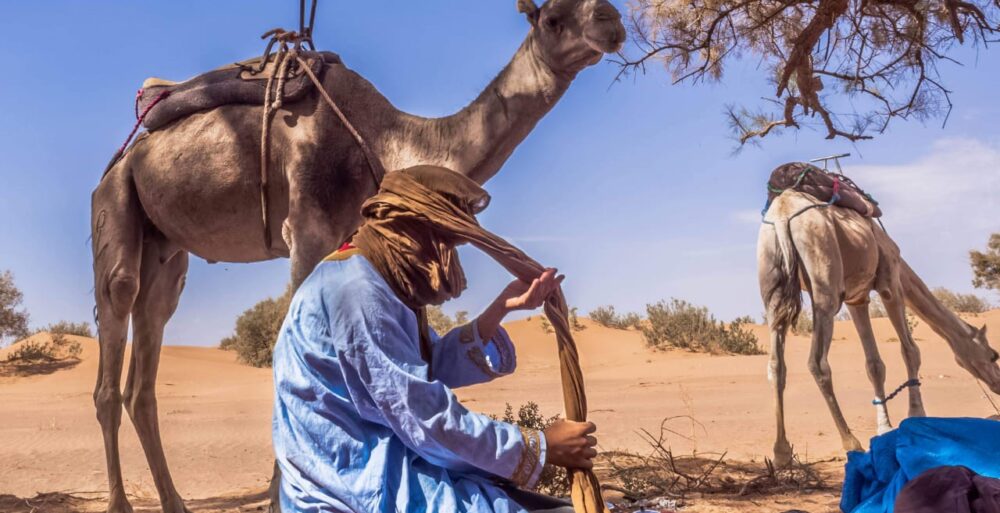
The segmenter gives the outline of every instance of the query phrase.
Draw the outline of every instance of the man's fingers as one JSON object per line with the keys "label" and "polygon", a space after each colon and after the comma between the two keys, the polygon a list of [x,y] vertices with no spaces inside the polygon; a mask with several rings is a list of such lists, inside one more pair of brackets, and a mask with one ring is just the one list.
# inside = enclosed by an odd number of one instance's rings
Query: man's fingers
{"label": "man's fingers", "polygon": [[586,425],[583,431],[583,434],[586,435],[596,432],[597,429],[595,424],[592,422],[585,422]]}
{"label": "man's fingers", "polygon": [[598,454],[596,449],[593,448],[589,448],[582,451],[582,455],[589,460],[595,458]]}
{"label": "man's fingers", "polygon": [[596,437],[589,435],[585,437],[586,441],[586,445],[590,447],[593,447],[597,445],[597,441]]}

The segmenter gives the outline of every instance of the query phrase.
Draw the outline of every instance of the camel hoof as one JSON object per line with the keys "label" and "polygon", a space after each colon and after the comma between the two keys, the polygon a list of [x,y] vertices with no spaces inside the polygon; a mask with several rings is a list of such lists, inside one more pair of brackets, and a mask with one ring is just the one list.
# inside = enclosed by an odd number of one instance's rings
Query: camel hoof
{"label": "camel hoof", "polygon": [[123,495],[117,497],[113,496],[109,501],[107,511],[107,513],[133,513],[133,509],[127,499]]}
{"label": "camel hoof", "polygon": [[865,450],[861,443],[852,435],[847,435],[849,436],[843,439],[843,447],[845,451],[850,452],[856,451],[859,452],[865,452]]}
{"label": "camel hoof", "polygon": [[787,441],[780,441],[775,443],[774,448],[774,456],[773,463],[776,468],[782,468],[788,466],[792,461],[793,455],[791,446],[789,445]]}

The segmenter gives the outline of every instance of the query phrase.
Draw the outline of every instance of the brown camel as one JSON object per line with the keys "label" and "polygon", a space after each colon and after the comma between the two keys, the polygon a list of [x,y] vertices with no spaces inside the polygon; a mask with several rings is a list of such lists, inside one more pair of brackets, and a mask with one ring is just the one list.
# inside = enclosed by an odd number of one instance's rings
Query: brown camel
{"label": "brown camel", "polygon": [[[155,389],[158,360],[164,327],[177,305],[191,253],[210,261],[252,262],[290,256],[293,287],[300,283],[322,257],[336,249],[359,225],[361,203],[376,190],[363,153],[318,94],[282,108],[272,117],[269,185],[271,248],[264,243],[260,190],[262,106],[230,105],[192,115],[140,138],[106,174],[91,197],[94,270],[101,357],[94,397],[105,445],[110,493],[108,512],[131,512],[122,481],[117,437],[123,403],[137,430],[165,513],[181,513],[187,511],[171,480],[159,435]],[[322,76],[322,84],[366,141],[384,169],[394,170],[427,163],[453,169],[483,183],[496,174],[517,146],[564,93],[578,72],[619,49],[626,35],[618,12],[607,0],[551,0],[539,7],[531,0],[518,0],[517,6],[532,24],[526,39],[507,66],[472,103],[454,115],[433,120],[397,111],[369,82],[342,65],[331,65]],[[119,388],[130,315],[135,345],[123,394]]]}
{"label": "brown camel", "polygon": [[905,307],[909,308],[949,344],[958,364],[996,393],[1000,394],[1000,367],[996,364],[997,354],[988,344],[985,327],[977,329],[962,320],[938,301],[923,282],[901,257],[899,249],[877,222],[849,209],[829,206],[804,193],[786,191],[775,199],[768,210],[758,238],[758,275],[770,329],[771,343],[768,374],[775,390],[777,431],[774,453],[776,465],[785,465],[791,460],[792,452],[784,430],[783,394],[787,370],[784,361],[785,335],[797,318],[801,307],[801,290],[807,291],[811,297],[814,323],[811,350],[808,365],[832,414],[845,450],[861,450],[862,446],[850,430],[835,397],[828,359],[834,319],[842,304],[846,304],[864,349],[868,376],[874,388],[875,404],[879,433],[891,430],[891,425],[885,403],[885,368],[878,351],[869,316],[868,307],[870,292],[874,290],[881,296],[891,322],[898,336],[909,379],[909,416],[925,416],[919,385],[920,353],[906,324]]}

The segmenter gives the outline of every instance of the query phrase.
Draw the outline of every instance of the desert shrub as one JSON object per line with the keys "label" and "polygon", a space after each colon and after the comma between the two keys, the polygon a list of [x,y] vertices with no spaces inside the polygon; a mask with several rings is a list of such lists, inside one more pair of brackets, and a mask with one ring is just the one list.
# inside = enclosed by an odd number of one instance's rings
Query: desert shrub
{"label": "desert shrub", "polygon": [[[543,431],[559,419],[559,415],[548,417],[541,414],[539,406],[531,401],[519,407],[516,416],[511,405],[507,403],[502,417],[492,416],[493,419],[516,425],[523,428],[539,431]],[[567,497],[570,491],[568,477],[565,468],[550,465],[546,465],[541,473],[537,487],[537,492],[556,497]]]}
{"label": "desert shrub", "polygon": [[966,313],[975,314],[982,313],[991,309],[992,305],[986,300],[974,294],[966,294],[953,292],[943,287],[939,287],[932,290],[934,296],[947,308],[958,313]]}
{"label": "desert shrub", "polygon": [[869,314],[870,318],[884,318],[888,317],[886,309],[879,294],[875,293],[871,295],[869,306]]}
{"label": "desert shrub", "polygon": [[426,308],[426,313],[429,326],[438,334],[443,335],[455,327],[455,321],[445,313],[443,311],[440,306],[431,305]]}
{"label": "desert shrub", "polygon": [[800,313],[796,322],[791,328],[792,332],[797,335],[809,335],[813,332],[814,324],[812,313],[809,309],[803,309]]}
{"label": "desert shrub", "polygon": [[85,322],[76,323],[64,320],[48,325],[36,331],[41,332],[48,332],[54,334],[72,335],[84,337],[93,338],[94,334],[89,323]]}
{"label": "desert shrub", "polygon": [[587,328],[581,323],[577,314],[578,308],[574,307],[569,310],[569,318],[568,320],[572,331],[581,331]]}
{"label": "desert shrub", "polygon": [[29,314],[23,309],[19,308],[23,301],[23,295],[14,282],[13,274],[8,271],[0,272],[0,345],[9,339],[16,340],[26,337],[29,333],[28,328]]}
{"label": "desert shrub", "polygon": [[617,329],[627,329],[632,328],[639,329],[641,326],[642,318],[639,314],[632,312],[624,314],[618,314],[613,306],[608,305],[598,307],[588,313],[588,317],[597,324],[605,327]]}
{"label": "desert shrub", "polygon": [[641,330],[648,346],[660,350],[673,347],[699,352],[749,354],[762,354],[755,337],[745,326],[750,320],[747,316],[730,323],[729,327],[715,319],[705,307],[697,306],[683,300],[671,299],[670,302],[663,301],[647,305],[647,322],[642,325]]}
{"label": "desert shrub", "polygon": [[220,341],[220,348],[235,351],[240,361],[255,367],[268,367],[272,365],[273,350],[280,328],[287,313],[293,292],[290,285],[282,296],[275,298],[268,298],[256,304],[237,318],[234,334]]}
{"label": "desert shrub", "polygon": [[69,359],[79,359],[82,349],[80,342],[68,340],[62,333],[53,333],[49,340],[28,340],[7,355],[7,361],[15,363],[30,363],[51,362]]}
{"label": "desert shrub", "polygon": [[540,316],[541,320],[540,324],[542,329],[544,333],[549,334],[554,333],[554,329],[546,316]]}

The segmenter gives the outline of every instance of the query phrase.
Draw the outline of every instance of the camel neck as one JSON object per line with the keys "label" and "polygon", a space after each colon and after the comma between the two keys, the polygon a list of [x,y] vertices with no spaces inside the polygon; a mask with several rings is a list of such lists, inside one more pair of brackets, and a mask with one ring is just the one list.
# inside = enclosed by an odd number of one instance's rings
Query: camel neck
{"label": "camel neck", "polygon": [[975,329],[942,304],[933,294],[926,285],[907,264],[903,263],[900,276],[908,305],[923,320],[954,349],[956,345],[972,338],[975,334]]}
{"label": "camel neck", "polygon": [[540,119],[548,113],[565,92],[573,77],[555,73],[542,59],[535,38],[530,33],[509,63],[475,100],[455,114],[439,118],[420,118],[409,115],[397,133],[392,135],[386,148],[392,151],[384,159],[388,169],[399,169],[421,164],[439,165],[459,172],[482,184],[497,173],[520,142],[524,140]]}

